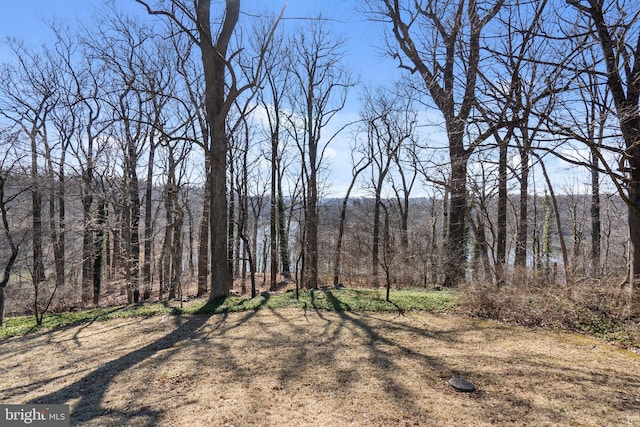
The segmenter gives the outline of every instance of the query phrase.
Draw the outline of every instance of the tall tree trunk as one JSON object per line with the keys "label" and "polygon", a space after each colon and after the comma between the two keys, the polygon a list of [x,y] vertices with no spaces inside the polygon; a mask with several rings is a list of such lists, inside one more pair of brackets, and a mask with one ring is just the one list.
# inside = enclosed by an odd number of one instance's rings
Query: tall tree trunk
{"label": "tall tree trunk", "polygon": [[[65,208],[64,197],[65,193],[64,170],[65,151],[66,145],[62,144],[63,150],[59,161],[58,182],[56,183],[54,164],[50,147],[45,134],[43,144],[45,151],[45,158],[47,165],[47,171],[48,185],[50,189],[50,195],[48,199],[49,205],[49,228],[51,241],[53,249],[55,276],[55,284],[56,288],[60,288],[64,285],[65,277],[65,228],[64,224],[65,220]],[[58,207],[58,212],[56,216],[56,202]]]}
{"label": "tall tree trunk", "polygon": [[188,265],[189,271],[190,281],[192,281],[195,273],[194,256],[194,243],[195,239],[194,234],[194,222],[193,213],[189,203],[190,197],[187,195],[185,195],[186,202],[185,203],[185,209],[187,213],[188,223],[188,236],[189,240],[188,251]]}
{"label": "tall tree trunk", "polygon": [[153,231],[152,222],[153,175],[155,152],[156,146],[151,135],[149,143],[149,151],[145,189],[145,205],[144,228],[144,253],[142,270],[143,292],[142,300],[148,300],[151,296],[152,287],[151,278],[151,267]]}
{"label": "tall tree trunk", "polygon": [[251,297],[255,298],[255,269],[251,251],[249,239],[248,239],[246,234],[248,225],[248,211],[249,213],[248,197],[245,192],[238,195],[240,207],[238,228],[242,241],[242,252],[243,254],[241,266],[241,290],[242,294],[246,294],[246,282],[247,262],[251,259],[249,263],[249,267],[251,270],[252,289]]}
{"label": "tall tree trunk", "polygon": [[206,153],[210,158],[210,211],[209,209],[211,285],[210,301],[227,296],[230,288],[231,275],[227,258],[227,204],[226,167],[228,147],[228,141],[226,133],[226,119],[228,107],[225,97],[226,54],[229,42],[239,16],[240,0],[227,0],[224,21],[215,44],[212,37],[210,17],[210,0],[197,0],[196,5],[196,16],[205,81],[205,106],[210,135],[210,150]]}
{"label": "tall tree trunk", "polygon": [[316,156],[311,154],[312,149],[310,149],[310,162],[309,181],[307,189],[307,203],[305,211],[305,253],[304,260],[305,280],[304,284],[307,289],[318,289],[318,230],[317,181]]}
{"label": "tall tree trunk", "polygon": [[93,233],[92,214],[91,209],[93,198],[92,190],[86,180],[83,184],[82,206],[83,210],[83,231],[82,254],[82,273],[81,284],[82,304],[86,305],[92,300],[92,287],[93,272],[92,268],[93,246]]}
{"label": "tall tree trunk", "polygon": [[103,256],[105,245],[105,228],[107,221],[107,202],[103,198],[98,205],[97,219],[96,236],[94,244],[94,260],[92,268],[93,272],[93,301],[94,305],[98,305],[101,292],[102,276]]}
{"label": "tall tree trunk", "polygon": [[529,153],[527,147],[520,147],[520,174],[519,209],[516,244],[514,259],[514,265],[523,270],[526,268],[527,249],[528,225],[529,218],[528,213],[528,209],[529,161]]}
{"label": "tall tree trunk", "polygon": [[[234,256],[236,241],[236,222],[235,218],[236,212],[236,198],[235,189],[237,185],[239,187],[247,184],[245,180],[240,184],[236,184],[235,167],[235,163],[233,157],[228,160],[228,167],[229,171],[228,178],[228,200],[227,241],[227,253],[228,267],[231,277],[231,281],[236,277],[237,270],[234,266],[235,257]],[[245,169],[241,172],[246,172],[246,167]]]}
{"label": "tall tree trunk", "polygon": [[467,164],[469,155],[463,147],[463,125],[449,133],[451,167],[450,190],[450,203],[448,219],[448,237],[447,242],[444,286],[453,286],[457,285],[465,280],[467,229],[466,225],[467,209]]}
{"label": "tall tree trunk", "polygon": [[167,289],[168,291],[168,299],[176,299],[176,289],[173,285],[172,276],[173,278],[173,258],[174,244],[173,239],[175,235],[174,228],[176,224],[175,215],[175,199],[176,195],[175,182],[175,172],[173,167],[172,154],[170,151],[169,158],[169,164],[164,194],[164,200],[166,220],[165,233],[162,251],[161,262],[161,271],[162,273],[160,287],[162,296]]}
{"label": "tall tree trunk", "polygon": [[111,257],[111,268],[110,277],[113,279],[117,278],[116,273],[124,266],[124,259],[123,252],[124,248],[123,243],[123,235],[126,228],[124,225],[126,220],[125,207],[120,200],[112,200],[113,214],[112,216],[113,220],[112,230]]}
{"label": "tall tree trunk", "polygon": [[134,153],[136,149],[132,143],[129,148],[129,158],[130,164],[128,193],[130,213],[129,214],[129,239],[127,243],[128,251],[128,257],[127,261],[129,268],[129,286],[130,290],[129,303],[138,303],[140,300],[140,291],[139,287],[140,283],[140,267],[139,269],[140,257],[139,224],[140,218],[140,203],[139,188],[136,169],[137,157]]}
{"label": "tall tree trunk", "polygon": [[2,279],[0,282],[0,326],[2,326],[4,317],[5,297],[5,289],[9,281],[11,275],[11,271],[17,258],[19,251],[19,247],[15,242],[11,233],[8,218],[8,210],[5,197],[5,190],[6,176],[2,170],[0,170],[0,215],[3,227],[3,231],[10,248],[11,252],[7,261],[4,267]]}
{"label": "tall tree trunk", "polygon": [[205,156],[205,174],[206,174],[203,199],[203,208],[199,231],[198,257],[197,290],[197,296],[199,297],[204,295],[208,289],[207,282],[209,274],[208,258],[209,252],[209,219],[210,191],[209,156]]}
{"label": "tall tree trunk", "polygon": [[496,282],[498,286],[506,284],[506,246],[507,224],[507,165],[508,143],[510,136],[509,134],[503,139],[496,136],[499,146],[498,181],[498,196],[497,219],[496,269]]}
{"label": "tall tree trunk", "polygon": [[590,209],[591,225],[591,265],[592,275],[597,278],[601,276],[601,212],[599,174],[598,170],[599,166],[599,160],[596,154],[592,152],[591,159],[592,168],[591,173],[591,205]]}
{"label": "tall tree trunk", "polygon": [[569,268],[568,254],[560,217],[559,207],[551,181],[543,161],[537,154],[536,157],[537,157],[550,193],[551,201],[555,218],[558,236],[560,244],[563,261],[563,267],[565,275],[565,279],[568,283],[570,280],[568,266]]}
{"label": "tall tree trunk", "polygon": [[38,309],[37,292],[39,288],[45,280],[44,258],[43,251],[42,207],[42,197],[40,179],[38,171],[38,166],[37,143],[35,133],[31,135],[31,188],[32,210],[32,281],[36,294],[34,301],[34,310],[37,316]]}
{"label": "tall tree trunk", "polygon": [[378,285],[378,273],[380,261],[379,260],[380,228],[380,220],[382,203],[380,194],[381,190],[381,185],[376,187],[376,191],[374,203],[373,215],[372,238],[372,249],[371,280],[374,287]]}
{"label": "tall tree trunk", "polygon": [[286,210],[282,188],[282,179],[281,172],[278,170],[277,208],[278,236],[280,253],[281,271],[282,275],[286,278],[290,278],[291,276],[290,258],[288,228],[286,224]]}
{"label": "tall tree trunk", "polygon": [[269,248],[270,262],[270,291],[276,291],[277,287],[277,277],[276,275],[278,267],[277,236],[278,221],[277,214],[277,181],[278,173],[277,169],[278,149],[278,136],[279,130],[277,122],[271,136],[271,167],[270,198],[270,223],[269,238],[270,244]]}
{"label": "tall tree trunk", "polygon": [[473,259],[476,266],[482,264],[483,275],[477,274],[476,276],[477,280],[482,281],[486,279],[490,271],[490,264],[488,252],[488,244],[486,236],[486,229],[485,223],[480,212],[476,212],[476,222],[470,221],[475,236],[474,257]]}
{"label": "tall tree trunk", "polygon": [[175,218],[173,230],[172,269],[172,274],[171,279],[170,292],[177,293],[182,300],[182,291],[181,278],[183,270],[182,266],[183,250],[183,235],[182,230],[184,219],[184,212],[177,199],[177,192],[174,201],[175,205]]}
{"label": "tall tree trunk", "polygon": [[363,165],[356,169],[355,166],[351,181],[341,205],[338,233],[334,258],[334,270],[333,281],[334,287],[338,287],[339,283],[341,256],[342,242],[343,242],[346,213],[350,194],[360,173],[366,169],[371,163],[370,159]]}
{"label": "tall tree trunk", "polygon": [[[90,131],[91,127],[87,124],[87,140],[86,163],[82,171],[81,199],[83,218],[82,257],[81,299],[83,305],[88,304],[92,299],[92,291],[95,274],[91,264],[93,255],[92,240],[93,233],[92,214],[92,208],[94,192],[93,183],[94,161],[93,156],[94,144],[94,138]],[[96,301],[100,298],[93,292],[93,300]],[[90,116],[90,124],[94,116]]]}
{"label": "tall tree trunk", "polygon": [[390,227],[390,219],[389,210],[385,204],[382,204],[383,211],[384,215],[383,242],[383,269],[385,273],[386,297],[385,301],[390,302],[391,276],[391,245],[390,238],[391,240]]}

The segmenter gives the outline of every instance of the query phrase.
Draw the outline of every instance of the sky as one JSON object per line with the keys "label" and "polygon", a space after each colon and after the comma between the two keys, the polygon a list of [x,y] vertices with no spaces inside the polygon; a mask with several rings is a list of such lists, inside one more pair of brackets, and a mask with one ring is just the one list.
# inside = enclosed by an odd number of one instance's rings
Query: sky
{"label": "sky", "polygon": [[[365,16],[357,10],[360,1],[356,0],[241,0],[241,11],[248,13],[259,13],[270,12],[277,15],[286,4],[284,15],[284,24],[303,22],[295,18],[323,17],[329,19],[336,36],[342,37],[345,42],[345,64],[360,82],[373,86],[391,82],[398,79],[401,73],[395,61],[384,55],[383,49],[382,24],[367,21]],[[7,37],[15,37],[23,41],[29,46],[37,47],[51,39],[52,35],[47,23],[53,19],[59,19],[72,23],[79,21],[89,23],[98,10],[104,7],[105,0],[0,0],[3,4],[0,22],[0,63],[11,59],[10,52],[3,43]],[[341,196],[345,191],[351,177],[349,134],[345,133],[329,145],[328,158],[330,196]],[[339,129],[343,123],[356,119],[359,114],[361,89],[351,90],[346,108],[336,119],[332,125],[333,129]],[[118,8],[147,17],[146,13],[140,5],[131,0],[109,0],[115,2]],[[552,168],[554,179],[562,181],[562,176],[568,171],[568,165],[560,165]],[[213,0],[213,5],[221,5],[220,1]],[[326,135],[332,134],[332,129],[327,129]]]}
{"label": "sky", "polygon": [[[322,1],[302,0],[241,0],[241,12],[252,13],[270,13],[277,14],[285,7],[283,25],[305,22],[296,18],[312,18],[321,17],[330,20],[330,24],[336,35],[344,39],[345,65],[351,70],[353,77],[365,84],[375,86],[396,80],[400,75],[397,64],[383,54],[382,29],[379,25],[366,20],[365,16],[357,10],[359,1],[327,0]],[[60,20],[73,24],[78,21],[88,23],[105,4],[105,0],[0,0],[4,3],[0,17],[0,62],[11,61],[11,53],[5,43],[7,37],[14,37],[35,48],[52,39],[52,33],[47,23],[53,20]],[[327,150],[329,166],[332,171],[329,177],[333,195],[343,194],[350,178],[350,152],[348,143],[349,135],[345,134],[332,143]],[[332,125],[337,129],[344,123],[356,119],[359,113],[361,89],[351,90],[345,110],[336,119]],[[118,8],[147,17],[143,7],[132,0],[114,0]],[[213,6],[222,5],[220,1],[213,0]],[[328,129],[325,135],[333,134],[332,130]]]}
{"label": "sky", "polygon": [[[242,0],[240,9],[249,13],[258,12],[272,12],[277,15],[286,4],[284,16],[288,21],[300,18],[321,16],[330,20],[337,34],[345,39],[346,63],[363,82],[380,83],[393,79],[398,75],[397,64],[382,53],[382,30],[379,24],[369,22],[357,9],[359,1],[327,0],[322,1],[302,0]],[[88,22],[103,5],[106,0],[2,0],[2,14],[0,14],[0,40],[4,41],[8,37],[15,37],[22,40],[29,45],[38,46],[51,38],[51,32],[46,22],[54,19],[61,19],[72,23],[77,20]],[[120,9],[144,15],[143,7],[132,0],[114,0]],[[0,60],[6,60],[10,54],[5,46],[0,46]],[[221,3],[214,1],[213,6]]]}

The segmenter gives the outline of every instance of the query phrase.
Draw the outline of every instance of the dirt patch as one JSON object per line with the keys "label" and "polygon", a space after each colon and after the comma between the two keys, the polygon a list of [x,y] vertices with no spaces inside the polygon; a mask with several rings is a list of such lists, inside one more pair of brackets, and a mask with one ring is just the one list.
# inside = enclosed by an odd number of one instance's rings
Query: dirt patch
{"label": "dirt patch", "polygon": [[[99,322],[0,342],[0,400],[4,403],[70,403],[73,425],[95,426],[118,425],[178,426],[311,425],[333,426],[454,425],[640,425],[640,356],[580,335],[506,326],[491,322],[422,313],[390,314],[365,314],[267,309],[226,315],[157,317]],[[473,381],[478,390],[473,393],[457,393],[446,383],[454,375]]]}

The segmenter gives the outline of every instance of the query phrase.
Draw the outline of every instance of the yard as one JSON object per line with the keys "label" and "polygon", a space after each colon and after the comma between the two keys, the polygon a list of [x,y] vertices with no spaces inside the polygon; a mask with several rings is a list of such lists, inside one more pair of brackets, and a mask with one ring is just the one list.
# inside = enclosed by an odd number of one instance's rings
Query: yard
{"label": "yard", "polygon": [[[67,403],[71,405],[72,425],[94,426],[119,425],[178,426],[314,425],[323,426],[466,425],[640,425],[640,355],[583,335],[507,325],[448,314],[434,314],[418,311],[399,313],[359,313],[310,309],[266,309],[210,315],[162,315],[92,322],[0,340],[0,401],[4,403]],[[458,393],[446,383],[452,377],[462,377],[474,383],[478,390],[473,393]]]}

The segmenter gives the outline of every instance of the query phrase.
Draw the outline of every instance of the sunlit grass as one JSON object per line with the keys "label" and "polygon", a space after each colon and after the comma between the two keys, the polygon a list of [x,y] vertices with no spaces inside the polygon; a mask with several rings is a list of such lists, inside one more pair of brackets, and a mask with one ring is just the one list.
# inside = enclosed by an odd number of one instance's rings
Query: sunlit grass
{"label": "sunlit grass", "polygon": [[391,303],[385,300],[385,290],[365,289],[334,289],[325,291],[300,291],[297,299],[294,291],[279,295],[268,295],[249,298],[232,296],[216,301],[197,300],[185,304],[175,303],[153,303],[92,309],[80,311],[46,314],[42,325],[38,327],[33,316],[18,316],[5,318],[3,325],[0,329],[0,339],[24,335],[37,330],[59,328],[73,325],[117,318],[145,317],[163,314],[167,315],[207,313],[212,314],[269,308],[292,308],[339,311],[401,312],[415,310],[434,312],[442,312],[456,306],[457,294],[452,291],[429,291],[421,289],[411,289],[391,290],[390,297]]}
{"label": "sunlit grass", "polygon": [[297,299],[295,292],[289,292],[279,296],[270,295],[247,299],[236,297],[229,297],[217,304],[209,303],[198,308],[194,305],[183,312],[190,312],[199,311],[209,313],[215,313],[258,309],[263,308],[298,308],[337,311],[365,311],[382,312],[419,310],[433,312],[440,312],[445,311],[456,305],[457,293],[450,291],[429,291],[418,289],[411,289],[391,290],[390,297],[391,303],[385,300],[385,290],[365,289],[336,289],[324,291],[300,291]]}

